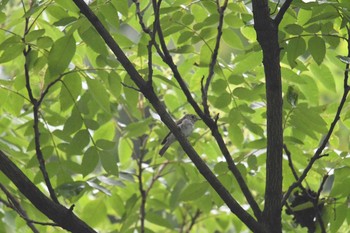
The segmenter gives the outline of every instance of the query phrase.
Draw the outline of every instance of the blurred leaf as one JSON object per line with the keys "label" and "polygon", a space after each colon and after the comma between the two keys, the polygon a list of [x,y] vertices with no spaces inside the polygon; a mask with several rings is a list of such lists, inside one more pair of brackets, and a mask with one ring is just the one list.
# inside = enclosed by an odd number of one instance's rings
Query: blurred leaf
{"label": "blurred leaf", "polygon": [[82,27],[78,29],[79,35],[87,45],[89,47],[97,53],[99,54],[106,55],[108,54],[108,51],[104,42],[100,35],[99,35],[93,27],[90,27],[85,30],[82,29]]}
{"label": "blurred leaf", "polygon": [[51,75],[57,75],[62,73],[68,66],[75,53],[76,47],[74,38],[72,35],[68,36],[68,35],[62,37],[54,42],[48,56],[48,64]]}
{"label": "blurred leaf", "polygon": [[297,24],[288,24],[290,25],[286,25],[284,29],[287,30],[285,31],[292,35],[300,35],[303,31],[303,27]]}
{"label": "blurred leaf", "polygon": [[109,96],[107,92],[106,93],[106,88],[102,85],[100,81],[95,79],[91,79],[87,77],[85,79],[88,85],[90,93],[94,99],[103,110],[108,113],[110,112],[110,107]]}
{"label": "blurred leaf", "polygon": [[286,51],[287,51],[287,56],[289,63],[292,68],[294,68],[296,64],[295,60],[301,55],[304,54],[304,53],[306,49],[306,45],[305,40],[301,37],[296,37],[298,38],[294,38],[289,41]]}
{"label": "blurred leaf", "polygon": [[321,64],[325,57],[326,49],[325,41],[319,37],[316,36],[311,38],[310,39],[308,42],[308,47],[311,54],[316,63],[319,65]]}
{"label": "blurred leaf", "polygon": [[233,48],[238,49],[240,50],[244,48],[241,38],[236,34],[238,33],[230,29],[223,29],[223,33],[222,37],[225,42],[230,46]]}
{"label": "blurred leaf", "polygon": [[98,149],[94,148],[96,147],[91,147],[87,149],[87,150],[84,154],[82,160],[81,167],[82,173],[85,177],[86,176],[94,171],[97,165],[98,165],[99,159]]}
{"label": "blurred leaf", "polygon": [[202,182],[204,183],[193,183],[188,185],[182,192],[180,196],[180,199],[183,201],[191,201],[197,199],[203,195],[208,189],[208,183],[206,182]]}
{"label": "blurred leaf", "polygon": [[298,92],[293,86],[289,86],[288,88],[287,95],[287,99],[288,103],[292,105],[293,107],[297,107],[296,106],[298,102]]}

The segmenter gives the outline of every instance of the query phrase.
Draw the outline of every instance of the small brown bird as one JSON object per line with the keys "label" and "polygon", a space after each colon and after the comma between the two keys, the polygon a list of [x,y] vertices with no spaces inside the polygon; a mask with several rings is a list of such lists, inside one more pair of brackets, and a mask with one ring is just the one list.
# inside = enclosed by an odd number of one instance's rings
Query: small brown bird
{"label": "small brown bird", "polygon": [[[199,119],[196,115],[190,114],[186,114],[185,116],[176,122],[182,133],[187,137],[191,134],[194,128],[194,125],[197,120],[199,120]],[[172,143],[176,141],[176,139],[173,133],[169,132],[165,138],[163,140],[161,144],[164,145],[159,152],[159,155],[163,155]]]}

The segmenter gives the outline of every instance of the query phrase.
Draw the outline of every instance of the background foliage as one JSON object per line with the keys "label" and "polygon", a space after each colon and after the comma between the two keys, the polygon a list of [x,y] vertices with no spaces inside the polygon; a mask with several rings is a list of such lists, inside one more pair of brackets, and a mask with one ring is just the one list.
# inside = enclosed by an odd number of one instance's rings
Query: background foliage
{"label": "background foliage", "polygon": [[[47,192],[37,157],[36,144],[33,128],[35,111],[32,98],[40,101],[39,119],[40,143],[48,175],[61,203],[67,206],[75,205],[74,212],[92,227],[102,232],[130,232],[145,227],[147,232],[240,232],[248,229],[228,209],[223,202],[191,163],[177,143],[170,148],[164,157],[159,157],[160,142],[168,131],[150,105],[136,89],[125,70],[111,53],[99,35],[71,0],[50,1],[2,1],[0,5],[0,100],[0,147],[42,191]],[[328,130],[336,112],[343,89],[344,64],[336,55],[347,56],[347,43],[350,14],[350,2],[346,0],[308,1],[295,0],[287,11],[279,27],[283,89],[284,142],[292,156],[295,169],[298,173],[304,169]],[[219,124],[233,158],[259,205],[264,203],[264,191],[266,148],[264,69],[262,65],[262,52],[256,40],[250,1],[229,1],[225,14],[218,60],[214,70],[215,74],[208,97],[212,114],[219,114]],[[163,0],[159,13],[165,41],[180,72],[195,99],[201,102],[201,78],[206,76],[216,41],[219,15],[215,1]],[[340,232],[348,228],[350,217],[348,205],[350,173],[349,148],[350,125],[347,100],[340,119],[324,153],[329,155],[317,160],[303,185],[316,192],[322,187],[321,197],[323,202],[322,218],[328,232]],[[140,1],[139,5],[132,1],[118,0],[99,0],[89,3],[91,8],[145,79],[149,79],[149,36],[143,29],[151,27],[155,16],[150,1]],[[190,142],[233,196],[244,206],[246,201],[222,157],[218,146],[203,123],[198,122],[196,131],[190,138]],[[153,86],[175,119],[193,111],[175,80],[171,69],[152,48]],[[5,193],[1,193],[0,232],[26,232],[31,230],[7,200]],[[18,200],[30,219],[47,223],[47,218],[39,212],[16,189],[6,177],[0,174],[0,184]],[[283,171],[283,189],[287,190],[295,180],[285,155]],[[291,217],[283,212],[283,229],[306,233],[306,229],[294,224]],[[36,225],[40,232],[64,232],[58,227]],[[271,16],[281,3],[270,0]],[[143,28],[136,13],[142,14]],[[325,175],[330,176],[321,187],[322,180]],[[299,211],[308,207],[304,205],[294,208]]]}

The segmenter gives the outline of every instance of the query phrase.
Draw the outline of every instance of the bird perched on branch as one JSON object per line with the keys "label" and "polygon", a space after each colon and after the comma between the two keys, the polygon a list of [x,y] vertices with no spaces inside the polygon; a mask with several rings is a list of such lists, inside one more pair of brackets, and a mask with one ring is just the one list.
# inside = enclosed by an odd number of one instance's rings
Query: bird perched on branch
{"label": "bird perched on branch", "polygon": [[[177,124],[177,125],[183,134],[187,137],[191,134],[194,128],[194,125],[197,120],[201,120],[195,115],[191,114],[187,114],[175,123]],[[166,151],[172,143],[176,141],[176,139],[173,133],[169,132],[165,138],[163,140],[161,144],[164,145],[159,152],[160,155],[162,156]]]}

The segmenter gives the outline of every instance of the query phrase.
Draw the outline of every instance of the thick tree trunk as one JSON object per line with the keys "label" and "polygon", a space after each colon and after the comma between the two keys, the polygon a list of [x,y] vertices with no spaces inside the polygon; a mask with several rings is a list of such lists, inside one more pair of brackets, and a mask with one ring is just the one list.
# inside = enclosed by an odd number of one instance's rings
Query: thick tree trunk
{"label": "thick tree trunk", "polygon": [[278,40],[278,26],[270,17],[268,5],[267,1],[263,0],[255,0],[253,3],[253,8],[255,27],[257,34],[257,38],[263,50],[263,62],[265,74],[266,88],[267,114],[266,112],[267,122],[267,149],[266,172],[265,206],[264,208],[262,221],[270,230],[269,232],[277,233],[281,232],[281,210],[282,188],[282,158],[283,142],[282,119],[282,88],[281,81],[280,58],[280,50]]}

